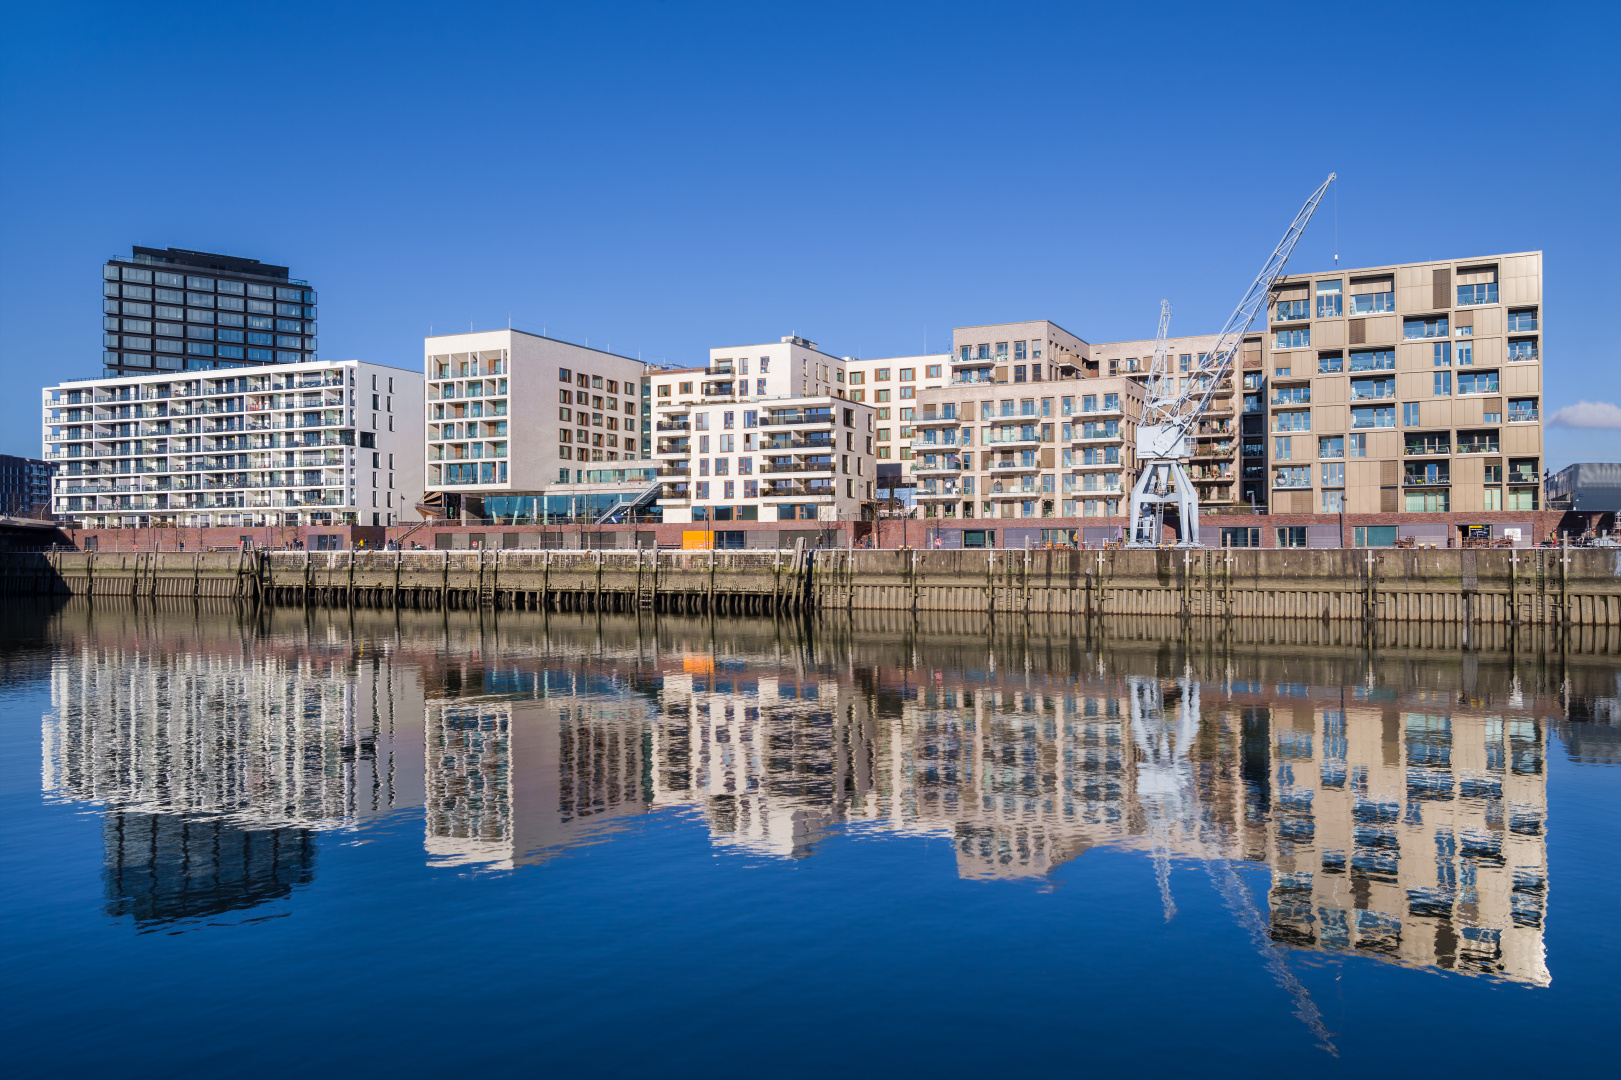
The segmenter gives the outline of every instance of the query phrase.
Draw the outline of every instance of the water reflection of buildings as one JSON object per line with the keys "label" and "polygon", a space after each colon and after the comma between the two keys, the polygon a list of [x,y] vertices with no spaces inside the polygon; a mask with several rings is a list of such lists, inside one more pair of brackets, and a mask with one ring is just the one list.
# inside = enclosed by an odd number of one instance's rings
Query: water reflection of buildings
{"label": "water reflection of buildings", "polygon": [[[612,677],[556,666],[537,671],[483,670],[475,663],[444,667],[438,674],[441,694],[427,699],[425,727],[425,847],[433,865],[504,869],[544,861],[566,846],[596,841],[612,830],[620,818],[646,811],[651,801],[645,703],[627,696]],[[473,694],[464,694],[469,676],[476,678]]]}
{"label": "water reflection of buildings", "polygon": [[1542,929],[1547,905],[1545,729],[1523,694],[1459,705],[1457,691],[1358,689],[1341,703],[1338,688],[1201,680],[1040,676],[911,672],[907,684],[884,686],[876,669],[788,674],[736,660],[661,675],[653,734],[653,803],[700,806],[717,844],[800,858],[836,823],[952,839],[960,875],[977,878],[1038,876],[1100,844],[1131,846],[1156,855],[1171,911],[1167,859],[1260,861],[1272,870],[1268,921],[1272,941],[1285,946],[1373,956],[1401,963],[1546,984]]}
{"label": "water reflection of buildings", "polygon": [[[1153,857],[1168,915],[1191,860],[1265,864],[1272,886],[1252,899],[1256,924],[1277,944],[1546,984],[1542,934],[1547,906],[1545,718],[1560,708],[1547,682],[1533,689],[1421,650],[1381,667],[1338,648],[1205,655],[1157,640],[1093,648],[977,636],[830,642],[716,637],[666,618],[655,633],[514,616],[492,635],[477,621],[318,629],[168,647],[162,638],[86,643],[57,663],[44,737],[46,791],[106,804],[108,906],[148,921],[248,907],[311,880],[317,833],[400,808],[423,807],[425,852],[433,866],[503,869],[543,862],[563,849],[608,838],[632,816],[663,807],[696,810],[717,847],[768,857],[805,858],[832,831],[941,838],[951,842],[959,875],[976,879],[1038,879],[1096,846],[1130,847]],[[1615,714],[1600,686],[1581,699],[1596,722]]]}
{"label": "water reflection of buildings", "polygon": [[1460,708],[1442,694],[1427,702],[1369,701],[1365,692],[1349,702],[1242,708],[1239,715],[1257,741],[1265,735],[1266,769],[1246,761],[1246,854],[1271,866],[1272,938],[1286,945],[1377,956],[1410,965],[1495,975],[1540,985],[1548,982],[1542,935],[1547,902],[1545,733],[1535,716]]}
{"label": "water reflection of buildings", "polygon": [[416,801],[415,792],[399,790],[400,738],[414,728],[409,685],[383,656],[357,658],[348,650],[279,650],[272,646],[168,645],[157,635],[135,634],[83,642],[54,663],[51,677],[52,709],[43,719],[42,784],[48,797],[103,805],[104,877],[108,914],[133,916],[138,924],[215,915],[276,899],[313,880],[317,833]]}

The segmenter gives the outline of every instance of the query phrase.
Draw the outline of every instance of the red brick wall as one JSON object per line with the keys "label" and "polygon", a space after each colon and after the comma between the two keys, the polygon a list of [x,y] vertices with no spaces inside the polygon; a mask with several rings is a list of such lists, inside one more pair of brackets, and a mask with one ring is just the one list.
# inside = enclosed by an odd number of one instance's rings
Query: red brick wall
{"label": "red brick wall", "polygon": [[340,536],[343,549],[381,547],[385,541],[386,528],[367,526],[345,526],[165,528],[80,529],[64,526],[61,530],[75,547],[81,550],[93,545],[98,551],[198,550],[237,549],[243,536],[251,537],[256,547],[286,550],[299,546],[310,549],[315,547],[314,536]]}
{"label": "red brick wall", "polygon": [[[486,548],[500,548],[504,533],[562,533],[566,546],[577,546],[582,533],[654,533],[660,547],[680,547],[686,531],[706,531],[706,523],[621,526],[427,526],[413,531],[413,526],[355,526],[266,528],[62,529],[74,546],[83,549],[91,536],[102,551],[235,549],[241,536],[251,536],[256,546],[274,548],[315,547],[314,536],[341,536],[344,548],[377,548],[409,534],[406,547],[435,548],[438,534],[484,535]],[[1040,528],[1125,527],[1126,518],[888,519],[878,522],[712,522],[716,531],[806,531],[824,528],[835,546],[845,546],[851,533],[859,545],[875,534],[880,547],[923,546],[929,527],[998,530]],[[1454,546],[1461,525],[1531,523],[1534,532],[1530,540],[1556,539],[1562,527],[1575,537],[1586,527],[1585,519],[1556,510],[1517,512],[1344,514],[1342,544],[1351,547],[1356,525],[1448,524]],[[1208,516],[1201,519],[1202,538],[1211,546],[1218,545],[1221,527],[1260,527],[1262,547],[1276,547],[1275,529],[1281,526],[1316,525],[1341,522],[1340,515],[1305,514],[1245,515]]]}

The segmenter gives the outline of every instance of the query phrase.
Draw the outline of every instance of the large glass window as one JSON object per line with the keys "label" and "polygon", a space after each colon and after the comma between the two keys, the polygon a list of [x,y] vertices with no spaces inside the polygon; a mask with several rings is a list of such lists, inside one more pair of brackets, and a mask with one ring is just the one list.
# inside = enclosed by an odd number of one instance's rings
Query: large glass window
{"label": "large glass window", "polygon": [[1517,332],[1534,331],[1538,329],[1538,320],[1537,309],[1533,308],[1512,310],[1508,314],[1508,331],[1512,333]]}
{"label": "large glass window", "polygon": [[1351,397],[1352,401],[1390,399],[1395,397],[1395,380],[1393,376],[1387,377],[1357,378],[1351,380]]}
{"label": "large glass window", "polygon": [[1406,318],[1403,323],[1404,337],[1408,339],[1422,339],[1448,336],[1448,317],[1443,315]]}
{"label": "large glass window", "polygon": [[1350,355],[1349,369],[1352,373],[1368,371],[1395,371],[1395,355],[1393,349],[1381,349],[1379,350],[1353,350]]}
{"label": "large glass window", "polygon": [[1457,306],[1466,306],[1488,304],[1494,304],[1498,302],[1498,286],[1496,282],[1468,285],[1458,285],[1457,290]]}
{"label": "large glass window", "polygon": [[1391,281],[1387,278],[1374,280],[1363,283],[1352,282],[1353,294],[1351,298],[1351,314],[1361,316],[1366,315],[1390,313],[1395,311],[1395,296]]}
{"label": "large glass window", "polygon": [[1316,287],[1317,302],[1316,307],[1316,316],[1320,318],[1341,316],[1342,312],[1342,282],[1338,280],[1317,282]]}
{"label": "large glass window", "polygon": [[1458,391],[1459,395],[1474,394],[1497,393],[1499,388],[1498,371],[1479,371],[1477,372],[1459,372],[1458,377]]}
{"label": "large glass window", "polygon": [[1275,335],[1275,348],[1280,350],[1298,348],[1309,347],[1311,342],[1310,327],[1278,330]]}
{"label": "large glass window", "polygon": [[1381,406],[1352,406],[1352,427],[1357,429],[1368,428],[1392,428],[1396,426],[1394,405],[1385,405]]}

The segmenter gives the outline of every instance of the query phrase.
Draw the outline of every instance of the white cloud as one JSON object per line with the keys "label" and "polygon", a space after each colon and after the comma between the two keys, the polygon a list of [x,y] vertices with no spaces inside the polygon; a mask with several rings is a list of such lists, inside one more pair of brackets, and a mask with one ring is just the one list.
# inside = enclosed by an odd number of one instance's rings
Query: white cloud
{"label": "white cloud", "polygon": [[1548,419],[1549,425],[1576,428],[1621,429],[1621,407],[1611,403],[1582,401],[1572,405],[1562,407],[1551,414]]}

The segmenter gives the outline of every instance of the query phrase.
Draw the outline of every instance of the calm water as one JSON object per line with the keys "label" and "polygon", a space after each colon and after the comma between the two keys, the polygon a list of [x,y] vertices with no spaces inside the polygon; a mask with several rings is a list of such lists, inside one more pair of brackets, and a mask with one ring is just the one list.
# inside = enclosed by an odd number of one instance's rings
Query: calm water
{"label": "calm water", "polygon": [[55,611],[10,605],[0,646],[0,857],[7,1073],[19,1075],[459,1075],[478,1066],[546,1075],[723,1076],[1134,1074],[1566,1075],[1609,1068],[1621,923],[1616,824],[1621,792],[1618,660],[1518,642],[1460,643],[1420,632],[1370,648],[1332,628],[1240,625],[1218,638],[1184,637],[1176,622],[991,628],[974,620],[857,617],[803,634],[772,622],[317,614],[71,606]]}

